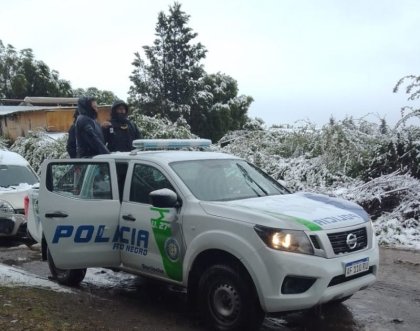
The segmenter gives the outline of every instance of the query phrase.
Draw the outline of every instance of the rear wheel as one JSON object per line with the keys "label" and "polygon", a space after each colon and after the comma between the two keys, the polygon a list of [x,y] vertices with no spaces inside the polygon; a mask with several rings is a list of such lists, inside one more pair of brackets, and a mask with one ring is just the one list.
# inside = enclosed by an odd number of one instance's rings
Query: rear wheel
{"label": "rear wheel", "polygon": [[47,255],[48,265],[53,278],[57,280],[61,284],[71,286],[75,286],[79,284],[84,279],[86,272],[86,268],[82,269],[60,269],[55,266],[53,259],[48,248]]}
{"label": "rear wheel", "polygon": [[198,293],[200,309],[209,326],[216,330],[257,330],[261,324],[264,316],[254,289],[250,279],[245,275],[246,271],[241,268],[228,265],[213,265],[205,271],[199,282]]}

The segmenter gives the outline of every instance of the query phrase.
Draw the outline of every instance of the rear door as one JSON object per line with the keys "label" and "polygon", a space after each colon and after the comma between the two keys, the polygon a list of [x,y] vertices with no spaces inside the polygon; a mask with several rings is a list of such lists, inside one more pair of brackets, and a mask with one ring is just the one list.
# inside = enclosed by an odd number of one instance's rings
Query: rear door
{"label": "rear door", "polygon": [[120,206],[116,168],[114,160],[79,160],[50,160],[43,163],[40,189],[39,194],[39,211],[45,238],[57,268],[72,269],[99,266],[118,266],[120,262],[120,252],[114,246],[114,238],[117,228]]}

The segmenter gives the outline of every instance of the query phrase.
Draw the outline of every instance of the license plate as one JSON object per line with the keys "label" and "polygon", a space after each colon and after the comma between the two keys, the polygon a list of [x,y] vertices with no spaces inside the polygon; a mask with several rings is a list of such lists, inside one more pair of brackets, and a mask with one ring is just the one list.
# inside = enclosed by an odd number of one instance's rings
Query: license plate
{"label": "license plate", "polygon": [[369,259],[367,258],[363,258],[365,259],[362,259],[345,264],[345,277],[347,277],[361,273],[366,271],[369,270]]}

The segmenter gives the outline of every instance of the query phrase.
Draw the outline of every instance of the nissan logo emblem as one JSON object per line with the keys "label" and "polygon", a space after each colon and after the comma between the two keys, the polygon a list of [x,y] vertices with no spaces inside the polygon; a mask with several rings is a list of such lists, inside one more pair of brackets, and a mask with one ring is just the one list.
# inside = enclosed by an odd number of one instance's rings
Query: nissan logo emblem
{"label": "nissan logo emblem", "polygon": [[355,248],[356,248],[357,244],[357,236],[353,233],[349,233],[351,234],[348,234],[346,239],[346,243],[349,249],[351,250]]}

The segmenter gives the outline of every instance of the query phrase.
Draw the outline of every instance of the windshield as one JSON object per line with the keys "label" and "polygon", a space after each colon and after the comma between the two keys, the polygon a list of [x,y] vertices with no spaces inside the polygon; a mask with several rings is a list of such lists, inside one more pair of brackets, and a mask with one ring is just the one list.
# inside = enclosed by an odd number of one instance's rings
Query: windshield
{"label": "windshield", "polygon": [[21,184],[27,184],[32,185],[38,182],[38,179],[34,172],[28,167],[21,165],[0,165],[0,187],[5,187],[18,186]]}
{"label": "windshield", "polygon": [[195,197],[201,200],[212,201],[224,201],[251,198],[264,196],[285,194],[289,193],[287,189],[282,186],[276,181],[270,177],[261,170],[243,160],[227,159],[218,159],[216,160],[201,160],[174,162],[170,164],[172,168],[191,191]]}

